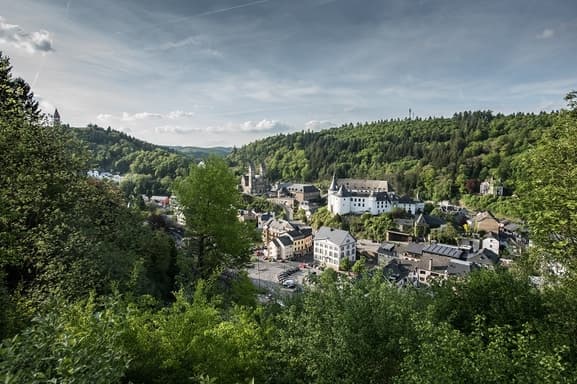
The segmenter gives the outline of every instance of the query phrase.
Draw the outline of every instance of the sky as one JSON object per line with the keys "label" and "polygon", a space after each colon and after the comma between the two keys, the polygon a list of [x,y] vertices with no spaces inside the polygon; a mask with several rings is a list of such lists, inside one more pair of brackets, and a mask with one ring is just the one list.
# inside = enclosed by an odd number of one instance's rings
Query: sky
{"label": "sky", "polygon": [[64,123],[80,127],[90,124],[121,130],[133,136],[159,145],[218,146],[239,146],[267,136],[305,130],[318,130],[349,123],[408,117],[409,109],[418,117],[449,116],[464,110],[490,110],[503,113],[552,111],[564,107],[563,95],[577,88],[577,0],[565,0],[255,0],[0,0],[0,50],[11,59],[14,74],[29,82],[44,111],[51,114],[57,107]]}

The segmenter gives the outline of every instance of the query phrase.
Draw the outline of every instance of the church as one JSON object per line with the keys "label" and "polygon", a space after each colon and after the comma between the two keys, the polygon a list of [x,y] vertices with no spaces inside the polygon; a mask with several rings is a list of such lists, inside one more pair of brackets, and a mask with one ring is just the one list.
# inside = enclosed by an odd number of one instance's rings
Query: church
{"label": "church", "polygon": [[334,176],[328,191],[328,209],[333,214],[345,215],[348,214],[361,214],[368,213],[372,215],[377,215],[393,211],[396,208],[402,209],[414,215],[424,210],[424,203],[420,201],[416,201],[407,196],[399,197],[389,189],[388,182],[381,180],[343,179],[336,180]]}
{"label": "church", "polygon": [[241,184],[242,192],[246,194],[255,195],[264,195],[269,191],[270,187],[268,180],[266,177],[266,169],[263,163],[259,164],[259,174],[256,174],[254,164],[249,163],[248,169],[248,173],[242,176],[241,177]]}

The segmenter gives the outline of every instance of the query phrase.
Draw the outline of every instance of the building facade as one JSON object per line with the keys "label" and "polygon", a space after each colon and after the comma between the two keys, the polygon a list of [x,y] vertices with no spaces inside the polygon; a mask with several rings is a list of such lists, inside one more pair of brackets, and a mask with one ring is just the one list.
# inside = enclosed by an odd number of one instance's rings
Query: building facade
{"label": "building facade", "polygon": [[242,192],[246,194],[255,195],[261,195],[265,194],[270,190],[270,186],[268,180],[266,176],[266,169],[263,163],[259,167],[259,173],[257,174],[255,170],[254,164],[250,163],[248,167],[248,173],[241,177],[241,184]]}
{"label": "building facade", "polygon": [[346,258],[353,262],[356,260],[356,240],[349,232],[342,230],[325,227],[321,227],[314,236],[314,260],[325,266],[338,270],[341,260]]}
{"label": "building facade", "polygon": [[389,212],[396,208],[402,209],[414,215],[424,210],[424,202],[414,200],[406,196],[399,198],[394,192],[389,190],[387,181],[373,180],[347,179],[340,179],[337,181],[334,176],[329,188],[327,202],[329,211],[334,214],[344,215],[349,214],[360,214],[369,213],[372,215],[377,215]]}

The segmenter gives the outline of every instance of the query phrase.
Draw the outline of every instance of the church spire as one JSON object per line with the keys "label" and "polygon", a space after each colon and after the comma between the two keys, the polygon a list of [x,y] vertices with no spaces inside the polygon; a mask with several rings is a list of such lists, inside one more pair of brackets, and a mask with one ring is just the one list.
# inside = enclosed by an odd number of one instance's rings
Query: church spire
{"label": "church spire", "polygon": [[53,125],[55,126],[59,126],[61,123],[61,118],[59,113],[57,109],[55,109],[55,111],[53,115]]}

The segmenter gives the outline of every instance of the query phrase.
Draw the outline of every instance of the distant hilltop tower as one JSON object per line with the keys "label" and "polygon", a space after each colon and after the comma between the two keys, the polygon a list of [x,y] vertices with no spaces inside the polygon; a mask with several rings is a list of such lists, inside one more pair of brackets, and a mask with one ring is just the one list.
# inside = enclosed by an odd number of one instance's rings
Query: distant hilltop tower
{"label": "distant hilltop tower", "polygon": [[59,113],[57,109],[55,109],[55,111],[53,115],[53,125],[55,126],[59,126],[61,123],[61,118]]}

